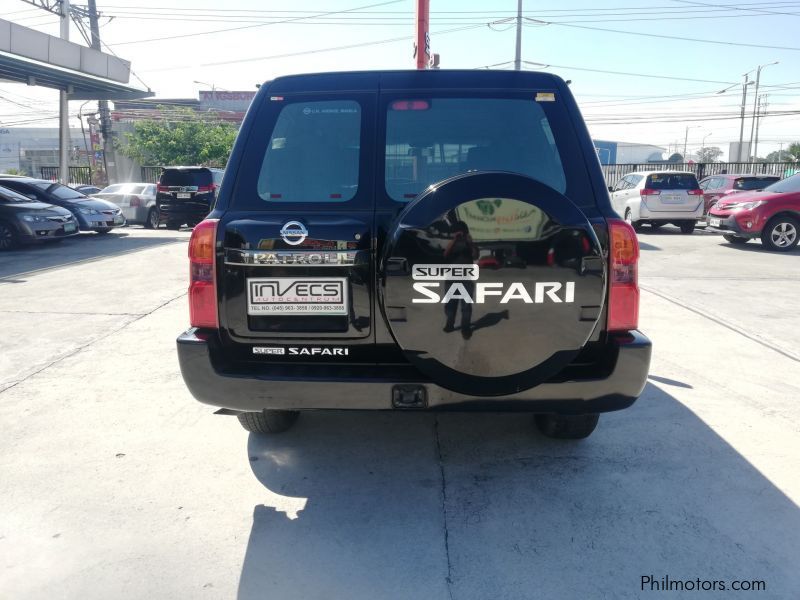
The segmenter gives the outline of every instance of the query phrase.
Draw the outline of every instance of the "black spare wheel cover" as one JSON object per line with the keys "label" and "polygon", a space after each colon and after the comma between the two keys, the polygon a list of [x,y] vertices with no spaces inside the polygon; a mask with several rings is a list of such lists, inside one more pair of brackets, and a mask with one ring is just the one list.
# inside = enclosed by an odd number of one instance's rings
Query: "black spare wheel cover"
{"label": "black spare wheel cover", "polygon": [[533,387],[568,365],[585,345],[601,316],[605,295],[606,272],[599,241],[585,215],[566,196],[536,180],[515,173],[481,172],[454,177],[432,186],[408,204],[394,222],[381,258],[381,300],[383,313],[395,339],[410,362],[439,385],[456,392],[476,396],[507,395]]}

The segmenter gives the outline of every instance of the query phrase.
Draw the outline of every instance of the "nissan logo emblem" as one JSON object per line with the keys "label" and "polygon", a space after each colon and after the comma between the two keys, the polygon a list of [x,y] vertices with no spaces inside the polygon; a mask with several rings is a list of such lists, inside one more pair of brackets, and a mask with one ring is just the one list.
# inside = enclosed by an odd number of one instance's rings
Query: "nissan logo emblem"
{"label": "nissan logo emblem", "polygon": [[294,246],[302,244],[308,236],[308,231],[304,225],[297,221],[289,221],[283,225],[280,231],[280,234],[283,240],[288,244]]}

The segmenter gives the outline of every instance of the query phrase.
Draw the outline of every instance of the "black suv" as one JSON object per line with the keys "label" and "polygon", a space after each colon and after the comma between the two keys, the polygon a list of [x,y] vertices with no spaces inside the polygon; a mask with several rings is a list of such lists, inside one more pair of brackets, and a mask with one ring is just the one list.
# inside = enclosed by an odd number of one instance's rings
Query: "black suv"
{"label": "black suv", "polygon": [[178,229],[182,225],[186,224],[191,227],[203,220],[210,211],[214,203],[223,177],[224,171],[220,169],[201,167],[186,167],[181,166],[164,168],[158,181],[156,202],[158,209],[159,223],[165,223],[169,229]]}
{"label": "black suv", "polygon": [[215,208],[194,230],[189,247],[191,328],[176,340],[184,382],[198,401],[230,409],[250,432],[275,432],[287,429],[304,409],[461,409],[530,411],[546,436],[584,438],[595,429],[599,413],[629,407],[642,391],[648,372],[652,344],[637,330],[639,295],[637,280],[638,244],[634,230],[613,212],[596,154],[576,104],[564,81],[550,74],[525,72],[434,71],[333,73],[284,77],[262,85],[243,122]]}

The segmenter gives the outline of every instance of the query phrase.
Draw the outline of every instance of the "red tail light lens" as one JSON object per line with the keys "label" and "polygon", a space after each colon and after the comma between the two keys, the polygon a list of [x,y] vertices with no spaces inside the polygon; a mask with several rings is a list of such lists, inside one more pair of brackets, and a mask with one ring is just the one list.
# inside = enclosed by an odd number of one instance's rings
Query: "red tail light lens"
{"label": "red tail light lens", "polygon": [[635,230],[627,223],[618,219],[608,219],[610,246],[609,250],[610,260],[609,283],[608,332],[617,332],[635,330],[638,326],[639,301],[638,274],[639,245]]}
{"label": "red tail light lens", "polygon": [[644,188],[640,190],[640,196],[660,195],[660,190],[645,188]]}
{"label": "red tail light lens", "polygon": [[207,219],[198,224],[193,230],[189,244],[190,274],[189,298],[191,326],[203,328],[219,328],[217,305],[215,266],[215,254],[217,219]]}
{"label": "red tail light lens", "polygon": [[198,186],[197,191],[199,193],[207,193],[215,191],[215,190],[217,186],[214,184],[210,185],[204,186]]}
{"label": "red tail light lens", "polygon": [[687,191],[688,195],[703,195],[703,190],[701,189],[692,189],[694,190],[689,190]]}
{"label": "red tail light lens", "polygon": [[157,187],[157,192],[162,192],[164,193],[169,192],[169,186],[158,184]]}
{"label": "red tail light lens", "polygon": [[425,100],[397,100],[391,103],[391,109],[397,111],[413,111],[428,110],[430,107],[430,103]]}

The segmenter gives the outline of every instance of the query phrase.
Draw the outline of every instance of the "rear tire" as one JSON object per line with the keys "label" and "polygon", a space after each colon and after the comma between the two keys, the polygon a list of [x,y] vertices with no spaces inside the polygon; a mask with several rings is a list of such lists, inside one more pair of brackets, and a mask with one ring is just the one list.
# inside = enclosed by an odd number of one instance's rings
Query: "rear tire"
{"label": "rear tire", "polygon": [[6,222],[0,221],[0,251],[14,249],[18,244],[17,236],[16,232],[12,226]]}
{"label": "rear tire", "polygon": [[283,432],[291,428],[297,420],[299,415],[299,411],[277,410],[265,410],[261,412],[249,412],[241,413],[237,416],[240,423],[244,429],[252,433],[271,434]]}
{"label": "rear tire", "polygon": [[632,221],[632,213],[629,208],[625,213],[625,221],[631,225],[637,233],[642,231],[642,226],[640,221]]}
{"label": "rear tire", "polygon": [[682,234],[692,234],[694,230],[696,225],[696,221],[684,221],[680,223],[680,229]]}
{"label": "rear tire", "polygon": [[787,252],[796,247],[800,238],[800,223],[797,219],[787,215],[783,216],[779,215],[770,220],[763,229],[761,235],[762,244],[769,249],[773,251]]}
{"label": "rear tire", "polygon": [[657,230],[661,228],[664,224],[663,222],[656,222],[654,221],[649,223],[652,230]]}
{"label": "rear tire", "polygon": [[742,245],[748,243],[750,238],[742,237],[734,235],[728,234],[723,234],[723,238],[728,242],[732,244],[738,245]]}
{"label": "rear tire", "polygon": [[535,416],[535,423],[540,432],[547,437],[558,439],[583,439],[588,437],[595,429],[599,420],[599,416],[596,412],[590,414],[574,415],[540,414]]}
{"label": "rear tire", "polygon": [[112,228],[102,228],[104,229],[99,229],[95,230],[97,234],[104,235],[110,233],[112,230]]}
{"label": "rear tire", "polygon": [[182,224],[176,221],[168,221],[166,225],[167,229],[170,230],[179,230]]}
{"label": "rear tire", "polygon": [[153,207],[149,211],[146,219],[144,224],[145,228],[150,229],[157,229],[159,226],[159,212],[157,208]]}

